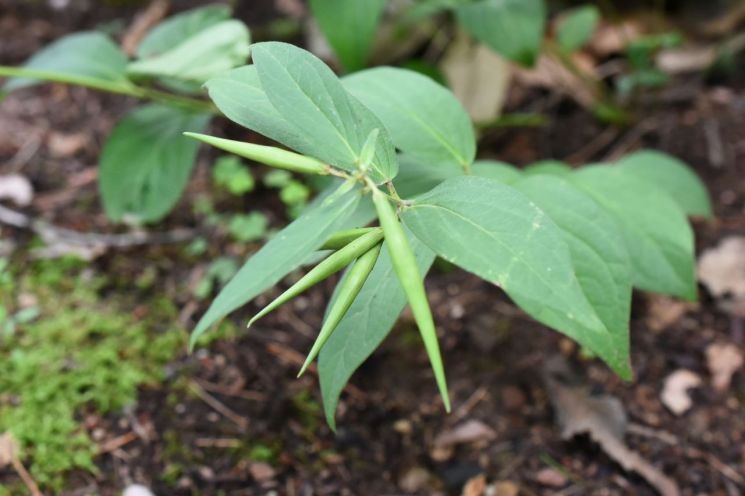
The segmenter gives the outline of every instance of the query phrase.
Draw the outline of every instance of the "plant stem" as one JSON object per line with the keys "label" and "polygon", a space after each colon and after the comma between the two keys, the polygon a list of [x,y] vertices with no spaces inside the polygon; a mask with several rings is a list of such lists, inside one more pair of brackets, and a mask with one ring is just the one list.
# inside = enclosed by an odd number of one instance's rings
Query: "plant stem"
{"label": "plant stem", "polygon": [[12,77],[25,78],[80,86],[116,94],[151,100],[165,104],[181,106],[190,110],[214,114],[218,113],[217,109],[209,102],[193,98],[167,93],[156,89],[137,86],[127,80],[115,81],[110,81],[84,76],[18,67],[0,66],[0,77]]}

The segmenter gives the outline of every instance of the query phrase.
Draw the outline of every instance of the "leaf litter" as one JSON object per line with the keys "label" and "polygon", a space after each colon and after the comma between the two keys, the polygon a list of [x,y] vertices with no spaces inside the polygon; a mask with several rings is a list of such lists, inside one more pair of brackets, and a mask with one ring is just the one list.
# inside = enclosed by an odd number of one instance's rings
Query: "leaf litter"
{"label": "leaf litter", "polygon": [[577,382],[564,359],[559,356],[547,361],[544,370],[544,380],[563,440],[568,440],[576,436],[587,434],[595,442],[600,446],[605,453],[625,470],[639,474],[663,496],[678,496],[680,492],[677,483],[625,444],[624,437],[628,422],[627,416],[619,399],[609,395],[591,395],[587,387]]}

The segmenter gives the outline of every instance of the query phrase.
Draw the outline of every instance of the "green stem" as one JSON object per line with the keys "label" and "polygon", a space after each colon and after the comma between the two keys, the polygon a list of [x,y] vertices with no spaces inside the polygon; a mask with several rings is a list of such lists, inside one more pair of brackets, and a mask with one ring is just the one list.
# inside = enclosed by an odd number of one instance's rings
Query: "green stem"
{"label": "green stem", "polygon": [[83,76],[19,67],[0,66],[0,77],[12,77],[25,78],[66,84],[84,87],[116,94],[151,100],[166,104],[180,106],[194,111],[205,112],[214,114],[219,113],[212,103],[201,100],[172,94],[155,89],[142,87],[132,84],[129,80],[111,81]]}

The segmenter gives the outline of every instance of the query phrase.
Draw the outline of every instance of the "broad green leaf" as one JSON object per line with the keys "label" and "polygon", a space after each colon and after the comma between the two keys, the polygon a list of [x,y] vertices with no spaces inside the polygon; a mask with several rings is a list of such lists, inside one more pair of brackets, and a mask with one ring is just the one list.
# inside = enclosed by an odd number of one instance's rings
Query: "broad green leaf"
{"label": "broad green leaf", "polygon": [[205,86],[210,97],[221,112],[232,121],[289,147],[301,153],[313,156],[312,151],[317,148],[310,144],[292,124],[279,114],[267,97],[261,85],[255,66],[249,65],[227,71],[208,80]]}
{"label": "broad green leaf", "polygon": [[458,21],[473,36],[483,42],[502,55],[518,63],[530,66],[535,62],[543,39],[546,10],[544,0],[478,0],[458,6],[455,11]]}
{"label": "broad green leaf", "polygon": [[704,185],[691,169],[678,159],[665,153],[649,150],[643,150],[631,154],[618,161],[617,166],[641,180],[653,184],[668,193],[688,215],[708,217],[712,217],[712,209],[710,197]]}
{"label": "broad green leaf", "polygon": [[209,115],[190,112],[177,107],[152,104],[134,109],[119,122],[108,138],[103,148],[100,160],[99,186],[107,215],[116,222],[128,214],[147,222],[156,221],[166,215],[178,200],[190,177],[199,143],[181,135],[184,130],[203,131],[210,119]]}
{"label": "broad green leaf", "polygon": [[231,10],[227,5],[214,4],[203,7],[197,8],[182,12],[167,19],[150,30],[137,47],[136,56],[141,59],[163,54],[205,29],[230,18]]}
{"label": "broad green leaf", "polygon": [[594,198],[596,202],[613,215],[622,230],[632,263],[634,285],[643,290],[669,294],[692,300],[696,298],[696,287],[694,275],[693,233],[682,210],[664,190],[638,179],[628,171],[616,166],[598,165],[578,170],[566,178]]}
{"label": "broad green leaf", "polygon": [[433,166],[441,164],[450,164],[464,168],[471,164],[475,155],[475,139],[472,124],[468,115],[452,93],[428,77],[410,70],[387,67],[381,67],[360,72],[344,78],[343,83],[346,89],[377,115],[391,133],[395,146],[403,152]]}
{"label": "broad green leaf", "polygon": [[561,177],[571,173],[572,170],[570,166],[558,160],[542,160],[528,165],[523,171],[525,175],[552,175]]}
{"label": "broad green leaf", "polygon": [[348,71],[355,71],[365,67],[370,49],[387,0],[310,0],[310,5],[313,16],[344,67]]}
{"label": "broad green leaf", "polygon": [[587,43],[595,30],[600,17],[600,10],[594,5],[589,4],[567,11],[559,22],[557,28],[557,40],[562,49],[570,52],[577,50]]}
{"label": "broad green leaf", "polygon": [[278,282],[285,276],[302,265],[326,240],[332,233],[344,227],[345,220],[354,212],[360,198],[359,190],[352,190],[328,203],[326,197],[321,196],[297,219],[277,234],[247,261],[231,281],[223,288],[199,322],[193,332],[190,340],[191,346],[217,321],[248,302],[258,295]]}
{"label": "broad green leaf", "polygon": [[501,287],[520,305],[527,309],[533,317],[575,338],[590,341],[584,334],[604,332],[604,326],[585,297],[576,279],[570,254],[561,232],[549,217],[522,193],[491,179],[468,176],[449,179],[428,193],[421,196],[402,212],[402,220],[414,234],[440,257]]}
{"label": "broad green leaf", "polygon": [[[356,299],[346,314],[320,352],[318,366],[324,409],[329,426],[335,430],[335,412],[341,392],[354,372],[378,347],[394,325],[406,304],[406,298],[395,273],[387,248],[384,246],[376,264]],[[434,259],[434,254],[413,236],[408,236],[422,275],[426,274]],[[332,306],[335,298],[333,296],[327,308]]]}
{"label": "broad green leaf", "polygon": [[411,199],[430,190],[445,180],[454,177],[461,176],[463,172],[460,168],[447,166],[437,167],[433,167],[430,163],[422,161],[409,155],[399,155],[399,162],[400,166],[399,173],[396,177],[393,182],[397,192],[402,198]]}
{"label": "broad green leaf", "polygon": [[296,128],[299,136],[313,147],[313,152],[309,154],[332,165],[351,172],[356,171],[364,144],[371,131],[380,129],[376,154],[368,172],[371,178],[379,184],[395,177],[398,166],[391,138],[383,125],[375,115],[347,92],[331,69],[315,56],[304,50],[289,44],[276,42],[266,42],[253,45],[253,58],[261,84],[269,100],[279,114]]}
{"label": "broad green leaf", "polygon": [[127,68],[127,73],[134,77],[166,77],[202,83],[217,74],[244,63],[248,57],[250,38],[248,29],[242,22],[235,20],[228,20],[215,24],[192,36],[165,53],[130,63]]}
{"label": "broad green leaf", "polygon": [[559,177],[545,175],[527,177],[511,185],[534,201],[558,226],[568,247],[577,279],[584,294],[605,326],[604,332],[597,333],[589,332],[576,336],[579,342],[606,361],[618,374],[626,379],[632,378],[629,360],[629,318],[631,298],[631,264],[622,233],[612,217],[587,195]]}
{"label": "broad green leaf", "polygon": [[521,171],[513,166],[504,162],[493,160],[479,160],[474,162],[471,168],[471,171],[474,176],[484,177],[496,180],[504,184],[511,184],[522,177]]}
{"label": "broad green leaf", "polygon": [[20,77],[9,80],[3,90],[10,91],[37,83],[41,80],[50,80],[78,84],[105,89],[112,86],[131,86],[126,77],[126,56],[110,38],[100,32],[81,32],[66,36],[54,42],[35,54],[23,65],[23,69],[39,73],[39,79]]}

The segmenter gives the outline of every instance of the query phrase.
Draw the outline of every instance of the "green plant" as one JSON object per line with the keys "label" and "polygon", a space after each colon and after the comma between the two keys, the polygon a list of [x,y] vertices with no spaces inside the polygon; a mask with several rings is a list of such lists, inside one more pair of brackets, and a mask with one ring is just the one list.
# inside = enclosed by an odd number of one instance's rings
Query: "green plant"
{"label": "green plant", "polygon": [[159,332],[153,331],[153,323],[174,321],[176,313],[172,304],[163,300],[157,302],[145,319],[137,320],[109,298],[103,303],[97,293],[104,280],[66,270],[58,260],[53,264],[39,261],[17,276],[18,293],[32,295],[38,302],[39,319],[17,322],[13,333],[0,336],[0,432],[10,431],[21,446],[21,456],[30,462],[29,468],[34,478],[45,490],[56,491],[62,490],[65,474],[74,468],[97,472],[94,460],[99,447],[79,421],[82,415],[104,415],[135,403],[138,386],[163,380],[163,367],[183,348],[184,336],[182,329],[174,328]]}
{"label": "green plant", "polygon": [[[285,43],[260,43],[252,46],[253,63],[213,77],[206,84],[210,98],[228,118],[298,152],[187,133],[219,148],[273,167],[333,178],[333,182],[297,218],[253,255],[219,294],[192,333],[192,345],[218,320],[257,296],[308,261],[316,251],[333,251],[326,259],[250,321],[255,320],[320,281],[351,264],[330,300],[324,325],[307,361],[319,351],[319,373],[326,417],[331,427],[340,392],[353,372],[385,338],[408,301],[411,307],[447,409],[448,393],[434,325],[422,281],[437,256],[501,287],[520,307],[537,320],[565,334],[602,359],[623,378],[630,379],[628,327],[632,286],[689,299],[697,297],[693,265],[693,235],[685,215],[711,216],[709,197],[696,176],[678,160],[657,152],[637,152],[614,164],[592,165],[576,170],[556,161],[538,163],[521,170],[500,162],[475,160],[476,146],[471,121],[452,94],[429,78],[411,71],[384,67],[363,71],[341,79],[311,53]],[[377,218],[381,227],[365,227]]]}
{"label": "green plant", "polygon": [[181,136],[182,130],[204,131],[216,111],[213,106],[197,98],[205,81],[217,73],[245,63],[249,54],[249,31],[243,23],[230,19],[230,9],[223,5],[211,5],[175,15],[153,28],[141,41],[132,60],[104,33],[93,31],[77,33],[61,38],[30,58],[23,67],[0,66],[0,76],[11,77],[2,89],[7,93],[42,81],[50,81],[82,86],[112,93],[131,96],[151,102],[130,111],[115,127],[104,144],[100,160],[99,186],[104,208],[108,216],[115,221],[126,219],[138,222],[154,222],[165,216],[179,199],[191,174],[196,158],[198,145]]}
{"label": "green plant", "polygon": [[[420,0],[414,3],[405,17],[407,22],[419,21],[423,18],[445,11],[452,12],[461,26],[475,38],[507,58],[524,65],[533,65],[542,44],[546,13],[545,0]],[[345,69],[351,72],[365,68],[376,32],[386,6],[385,0],[311,0],[310,5],[313,15]]]}

